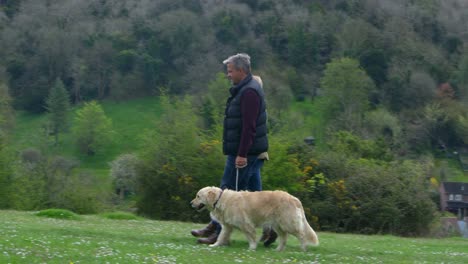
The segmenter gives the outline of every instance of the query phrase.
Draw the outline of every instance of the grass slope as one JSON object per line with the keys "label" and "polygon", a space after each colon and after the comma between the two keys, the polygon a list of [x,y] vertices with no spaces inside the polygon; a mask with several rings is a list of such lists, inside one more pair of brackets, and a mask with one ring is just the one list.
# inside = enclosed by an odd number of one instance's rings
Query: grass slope
{"label": "grass slope", "polygon": [[39,217],[32,212],[0,211],[0,263],[465,263],[468,258],[468,240],[460,238],[432,239],[410,238],[402,238],[391,236],[372,236],[328,233],[319,232],[320,247],[309,247],[307,252],[302,252],[296,237],[290,237],[285,251],[277,252],[272,248],[259,247],[256,251],[249,251],[246,239],[239,231],[235,231],[230,247],[211,248],[205,245],[197,245],[189,230],[203,226],[198,224],[165,221],[139,220],[113,220],[96,215],[80,216],[79,220],[69,220]]}
{"label": "grass slope", "polygon": [[[14,148],[18,150],[23,150],[27,148],[45,149],[53,154],[62,156],[75,158],[80,161],[82,169],[89,169],[99,175],[107,175],[109,168],[108,163],[121,154],[133,152],[137,150],[141,144],[141,137],[145,130],[153,129],[156,121],[162,113],[158,97],[149,97],[144,98],[119,102],[111,101],[106,101],[100,102],[106,115],[112,120],[113,128],[115,135],[112,144],[103,152],[93,156],[87,156],[79,153],[76,147],[71,131],[65,133],[61,133],[59,137],[59,144],[54,146],[54,136],[46,137],[43,131],[47,118],[46,114],[36,115],[23,112],[18,114],[13,138]],[[76,112],[82,106],[78,106],[71,111],[69,119],[71,126]]]}

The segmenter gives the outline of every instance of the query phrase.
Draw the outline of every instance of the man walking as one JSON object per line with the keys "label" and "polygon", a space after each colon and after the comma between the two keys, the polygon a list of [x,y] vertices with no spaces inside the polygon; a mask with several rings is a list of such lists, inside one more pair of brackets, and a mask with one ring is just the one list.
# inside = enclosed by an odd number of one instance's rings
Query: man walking
{"label": "man walking", "polygon": [[[222,62],[227,67],[227,76],[233,85],[229,90],[230,94],[226,104],[223,128],[223,152],[227,157],[223,176],[221,180],[221,189],[260,191],[262,190],[260,170],[263,165],[264,161],[268,157],[266,153],[268,149],[267,124],[267,117],[265,99],[263,89],[260,78],[254,78],[251,73],[250,56],[246,54],[242,53],[231,56]],[[215,243],[222,227],[217,222],[212,220],[206,228],[199,230],[192,230],[192,235],[203,238],[198,239],[198,243],[211,244]],[[273,230],[269,229],[265,229],[262,238],[266,247],[274,242],[277,236]]]}

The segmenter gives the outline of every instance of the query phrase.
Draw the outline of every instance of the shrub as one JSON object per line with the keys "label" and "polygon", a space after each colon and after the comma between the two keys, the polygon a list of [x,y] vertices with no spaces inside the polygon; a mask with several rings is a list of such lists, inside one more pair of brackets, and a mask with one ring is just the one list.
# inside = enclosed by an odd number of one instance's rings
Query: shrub
{"label": "shrub", "polygon": [[192,109],[189,97],[180,100],[176,98],[172,104],[167,97],[161,99],[165,114],[161,118],[154,130],[147,134],[144,143],[145,147],[141,156],[141,163],[138,169],[137,188],[137,204],[139,213],[152,218],[167,220],[189,220],[196,221],[200,214],[196,214],[194,210],[188,209],[188,203],[202,186],[211,185],[218,185],[223,171],[223,158],[219,141],[206,140],[200,131],[197,117]]}
{"label": "shrub", "polygon": [[74,220],[79,220],[80,218],[79,216],[71,211],[64,209],[47,209],[37,212],[35,215],[37,216],[51,218],[63,219]]}
{"label": "shrub", "polygon": [[121,199],[123,199],[129,195],[134,194],[135,190],[136,181],[137,173],[136,169],[139,161],[136,155],[132,154],[122,154],[113,161],[109,163],[111,170],[110,175],[113,181],[114,187],[118,193]]}
{"label": "shrub", "polygon": [[[106,197],[107,193],[102,191],[102,184],[95,176],[85,172],[78,173],[74,173],[74,169],[79,165],[75,160],[58,156],[56,157],[47,157],[40,152],[35,150],[30,150],[23,152],[22,162],[16,163],[11,185],[11,192],[10,196],[12,208],[20,210],[40,210],[48,208],[64,208],[79,213],[95,213],[100,210],[101,203]],[[23,153],[30,153],[27,156]]]}

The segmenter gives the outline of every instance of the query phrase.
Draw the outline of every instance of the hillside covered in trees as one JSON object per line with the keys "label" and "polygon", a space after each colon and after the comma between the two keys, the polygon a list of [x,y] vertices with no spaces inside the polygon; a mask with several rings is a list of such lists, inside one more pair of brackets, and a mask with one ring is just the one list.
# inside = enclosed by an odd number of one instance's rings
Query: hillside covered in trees
{"label": "hillside covered in trees", "polygon": [[[305,0],[283,1],[261,0],[0,0],[0,207],[27,210],[58,207],[89,213],[116,208],[135,208],[143,215],[159,219],[206,220],[206,216],[195,214],[186,205],[201,186],[218,185],[224,162],[220,147],[222,114],[229,84],[223,74],[222,60],[235,53],[245,52],[251,55],[253,72],[261,76],[265,84],[270,126],[271,156],[262,173],[264,189],[285,189],[300,198],[314,227],[320,230],[411,235],[428,233],[437,217],[437,184],[448,179],[457,153],[464,156],[468,143],[468,2],[461,0],[448,1],[436,0]],[[143,116],[122,121],[110,118],[103,107],[111,103],[123,104],[150,97],[157,98],[161,112],[149,122]],[[40,129],[29,131],[31,140],[18,144],[18,124],[25,122],[24,116],[41,117]],[[104,176],[85,166],[106,155],[105,162],[97,163]],[[316,140],[315,146],[305,144],[303,138],[313,135]],[[122,148],[123,141],[134,143]],[[466,173],[460,179],[468,181]],[[130,129],[136,122],[138,129]]]}

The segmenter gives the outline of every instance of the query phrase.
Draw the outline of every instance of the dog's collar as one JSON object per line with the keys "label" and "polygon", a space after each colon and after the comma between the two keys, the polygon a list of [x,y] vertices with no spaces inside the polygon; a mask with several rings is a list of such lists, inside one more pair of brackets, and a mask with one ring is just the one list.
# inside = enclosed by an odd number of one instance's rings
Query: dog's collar
{"label": "dog's collar", "polygon": [[223,189],[220,194],[218,198],[213,205],[213,208],[216,209],[216,206],[222,195],[224,191],[224,189]]}

